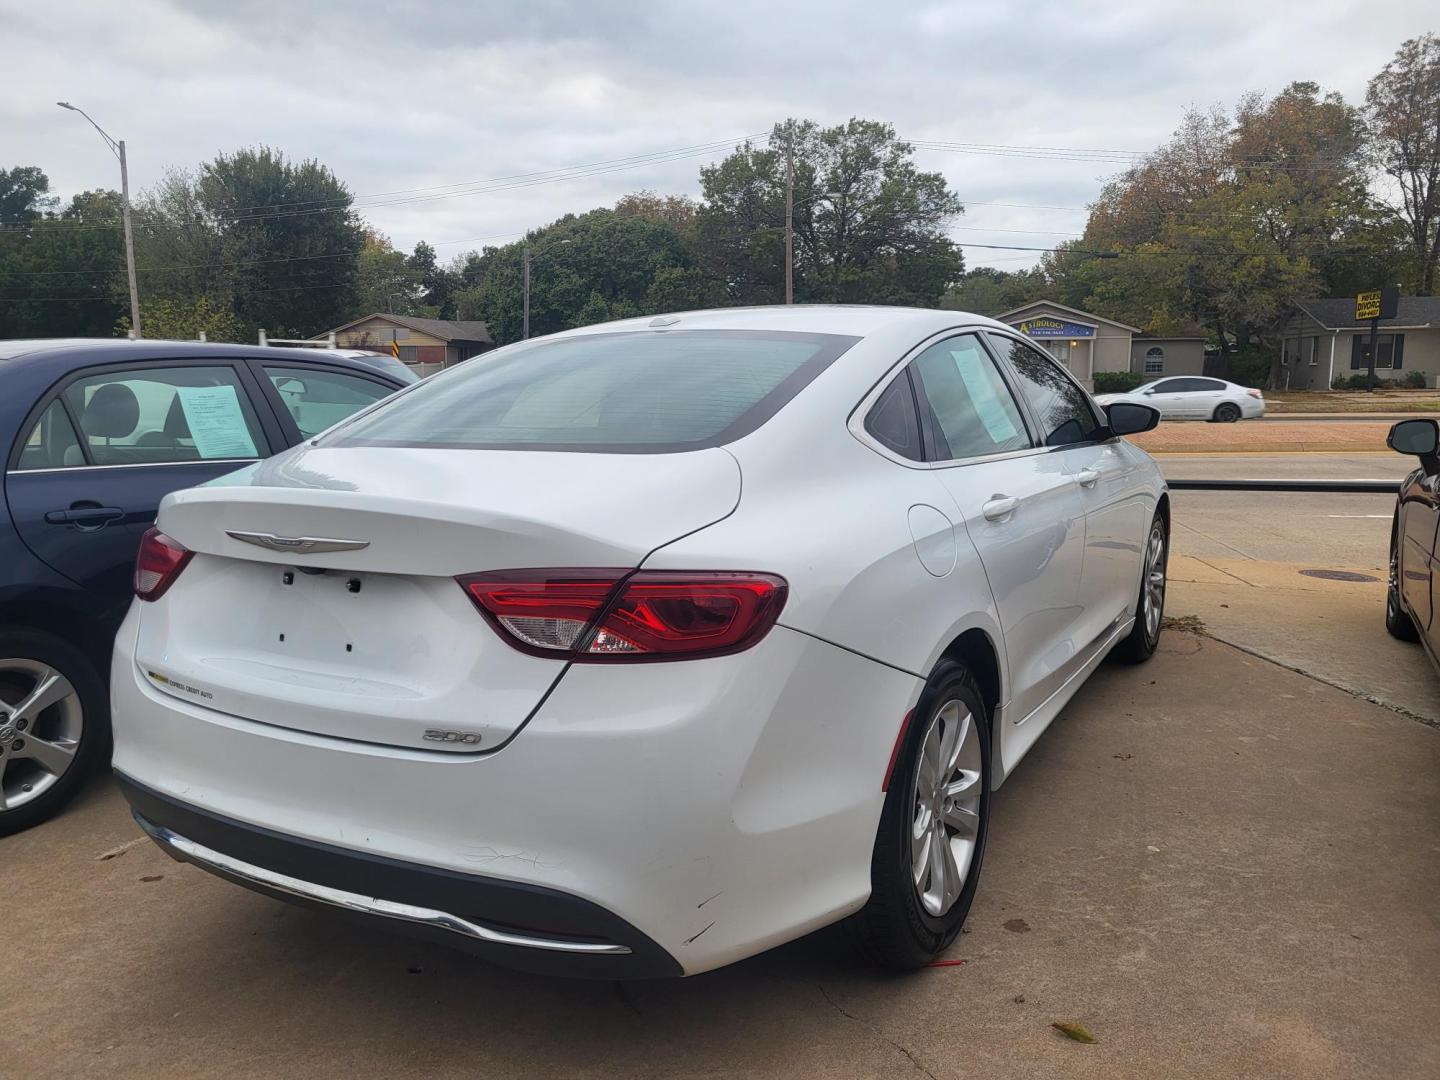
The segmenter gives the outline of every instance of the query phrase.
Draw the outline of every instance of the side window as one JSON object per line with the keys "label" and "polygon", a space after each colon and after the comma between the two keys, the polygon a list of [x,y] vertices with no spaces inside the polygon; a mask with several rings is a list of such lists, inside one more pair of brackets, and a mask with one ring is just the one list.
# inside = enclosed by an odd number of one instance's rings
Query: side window
{"label": "side window", "polygon": [[17,470],[49,469],[85,465],[84,455],[73,427],[58,398],[46,408],[28,434],[22,448],[17,464]]}
{"label": "side window", "polygon": [[1183,388],[1182,384],[1183,380],[1177,379],[1167,379],[1159,382],[1154,385],[1153,392],[1159,394],[1168,394],[1181,392]]}
{"label": "side window", "polygon": [[271,367],[267,365],[266,372],[302,436],[307,438],[317,435],[363,408],[393,393],[392,388],[364,378],[322,369]]}
{"label": "side window", "polygon": [[872,407],[864,423],[866,431],[879,442],[901,456],[911,460],[922,460],[923,456],[920,437],[917,406],[908,373],[903,371],[891,383]]}
{"label": "side window", "polygon": [[997,337],[993,338],[1002,349],[1008,349],[1009,362],[1018,380],[1021,392],[1041,425],[1044,444],[1048,446],[1064,446],[1092,439],[1101,425],[1088,396],[1069,376],[1044,353],[1016,339]]}
{"label": "side window", "polygon": [[964,335],[929,346],[911,365],[929,411],[935,446],[932,456],[938,460],[962,459],[1028,448],[1032,445],[1019,409],[993,361],[974,335]]}
{"label": "side window", "polygon": [[1211,379],[1196,379],[1191,380],[1195,385],[1194,389],[1201,391],[1210,392],[1222,391],[1226,389],[1225,384],[1219,381]]}
{"label": "side window", "polygon": [[72,414],[78,417],[81,433],[94,465],[125,465],[224,459],[253,459],[261,456],[265,442],[248,396],[232,367],[129,369],[85,377],[69,385],[63,393]]}

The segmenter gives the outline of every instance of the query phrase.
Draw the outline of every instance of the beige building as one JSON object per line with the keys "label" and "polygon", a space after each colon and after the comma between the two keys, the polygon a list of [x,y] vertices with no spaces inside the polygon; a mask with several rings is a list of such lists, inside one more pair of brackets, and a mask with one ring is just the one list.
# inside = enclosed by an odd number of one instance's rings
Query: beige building
{"label": "beige building", "polygon": [[998,320],[1015,327],[1058,360],[1089,389],[1094,389],[1094,375],[1098,372],[1126,371],[1151,377],[1203,374],[1205,365],[1204,339],[1198,336],[1166,338],[1148,336],[1138,328],[1051,301],[1035,301],[997,316]]}
{"label": "beige building", "polygon": [[[1356,321],[1354,297],[1300,300],[1279,327],[1282,360],[1280,389],[1327,389],[1340,379],[1368,372],[1369,324]],[[1420,372],[1428,388],[1440,387],[1440,297],[1400,297],[1396,318],[1379,321],[1376,355],[1376,378],[1402,380],[1408,372]]]}
{"label": "beige building", "polygon": [[313,339],[324,340],[333,332],[336,347],[397,354],[399,358],[423,377],[495,347],[486,323],[482,321],[458,321],[411,317],[376,313],[354,321]]}

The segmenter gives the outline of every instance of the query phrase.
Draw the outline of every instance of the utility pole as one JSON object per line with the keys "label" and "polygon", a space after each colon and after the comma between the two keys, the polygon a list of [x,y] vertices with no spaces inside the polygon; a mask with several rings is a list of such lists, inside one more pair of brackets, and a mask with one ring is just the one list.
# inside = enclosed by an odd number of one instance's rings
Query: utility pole
{"label": "utility pole", "polygon": [[786,200],[785,223],[785,305],[793,305],[793,162],[792,141],[787,136],[786,149]]}
{"label": "utility pole", "polygon": [[134,256],[126,149],[124,140],[115,141],[91,118],[81,109],[66,102],[56,102],[59,107],[78,113],[90,122],[118,158],[120,166],[122,189],[122,220],[131,311],[132,338],[143,338]]}
{"label": "utility pole", "polygon": [[522,326],[522,339],[529,339],[530,284],[530,248],[527,243],[522,249],[522,281],[523,303]]}

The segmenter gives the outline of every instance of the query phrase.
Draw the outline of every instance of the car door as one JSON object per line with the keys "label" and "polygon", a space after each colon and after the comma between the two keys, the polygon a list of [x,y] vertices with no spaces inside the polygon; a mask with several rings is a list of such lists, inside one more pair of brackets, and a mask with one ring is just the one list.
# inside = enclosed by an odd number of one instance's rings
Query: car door
{"label": "car door", "polygon": [[1216,407],[1224,401],[1230,398],[1231,387],[1223,381],[1204,378],[1194,378],[1187,381],[1193,385],[1190,393],[1186,395],[1192,408],[1192,415],[1197,418],[1210,419],[1214,414]]}
{"label": "car door", "polygon": [[1160,381],[1140,396],[1143,401],[1158,409],[1164,418],[1179,418],[1184,416],[1185,403],[1181,390],[1183,380],[1175,378]]}
{"label": "car door", "polygon": [[911,363],[935,475],[953,500],[987,575],[1003,632],[1011,690],[1010,714],[1018,722],[1029,716],[1067,680],[1081,662],[1079,586],[1083,561],[1084,517],[1078,490],[1060,455],[1038,446],[1013,389],[976,331],[949,337],[928,347]]}
{"label": "car door", "polygon": [[1146,535],[1148,509],[1139,478],[1117,440],[1109,438],[1103,414],[1065,369],[1021,337],[989,332],[989,339],[999,352],[1044,443],[1071,481],[1084,518],[1084,555],[1076,582],[1077,610],[1073,617],[1077,651],[1085,658],[1104,645],[1135,606],[1140,584],[1140,556]]}
{"label": "car door", "polygon": [[250,374],[230,362],[186,360],[139,362],[78,370],[46,393],[23,424],[7,470],[6,495],[17,531],[26,547],[55,570],[96,593],[102,616],[116,621],[129,602],[131,573],[140,537],[154,520],[160,499],[170,491],[202,483],[269,454],[281,437],[266,404],[257,409]]}
{"label": "car door", "polygon": [[1049,443],[1060,452],[1077,485],[1085,516],[1085,553],[1079,592],[1087,641],[1099,641],[1136,610],[1142,564],[1153,500],[1138,457],[1126,452],[1122,439],[1109,435],[1103,412],[1066,370],[1020,337],[994,333],[989,338],[1005,360],[1021,394]]}
{"label": "car door", "polygon": [[1436,587],[1434,568],[1437,528],[1440,524],[1440,478],[1421,467],[1421,471],[1412,475],[1400,495],[1398,538],[1399,547],[1398,572],[1401,593],[1414,618],[1417,630],[1428,638],[1433,633],[1433,617]]}
{"label": "car door", "polygon": [[357,412],[395,392],[400,384],[379,376],[322,365],[255,361],[266,392],[276,411],[289,442],[294,443],[313,437]]}

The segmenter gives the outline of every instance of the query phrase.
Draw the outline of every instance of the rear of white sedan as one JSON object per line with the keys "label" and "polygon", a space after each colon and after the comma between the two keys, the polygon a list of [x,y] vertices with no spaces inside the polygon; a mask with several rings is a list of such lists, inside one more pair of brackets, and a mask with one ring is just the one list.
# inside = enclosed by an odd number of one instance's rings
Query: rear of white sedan
{"label": "rear of white sedan", "polygon": [[[924,468],[898,468],[847,424],[857,405],[901,358],[957,317],[952,313],[813,310],[713,313],[596,328],[524,344],[430,379],[308,444],[211,485],[169,496],[138,560],[135,604],[117,640],[112,678],[116,770],[140,824],[170,854],[269,895],[349,910],[531,969],[608,978],[693,974],[739,959],[864,909],[862,933],[885,938],[872,861],[904,847],[904,895],[931,920],[904,949],[873,940],[871,951],[905,967],[924,961],[956,933],[978,876],[989,791],[1043,726],[990,741],[1007,692],[1000,617],[962,519]],[[1068,698],[1052,667],[1064,660],[1070,691],[1145,610],[1144,535],[1158,492],[1153,477],[1132,467],[1134,569],[1118,587],[1124,602],[1083,657],[1050,654],[1051,700]],[[881,814],[902,816],[888,839]]]}

